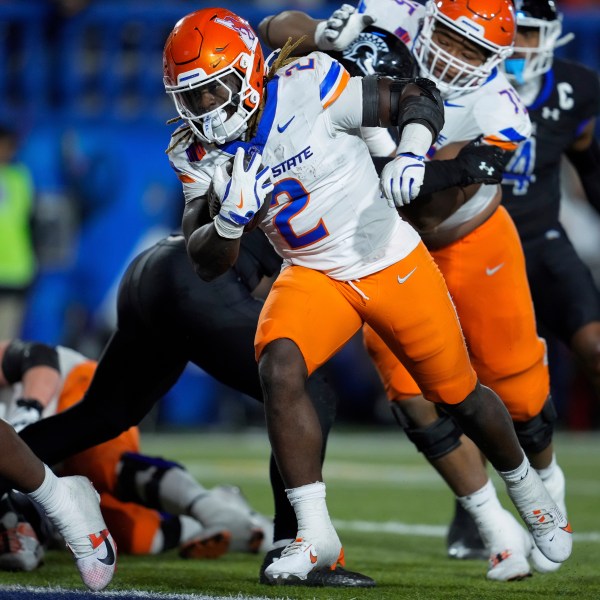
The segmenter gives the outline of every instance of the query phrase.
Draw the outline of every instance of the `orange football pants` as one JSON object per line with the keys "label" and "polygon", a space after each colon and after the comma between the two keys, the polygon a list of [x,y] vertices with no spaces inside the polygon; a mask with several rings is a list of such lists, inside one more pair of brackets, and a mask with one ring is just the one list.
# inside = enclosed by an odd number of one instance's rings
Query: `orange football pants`
{"label": "orange football pants", "polygon": [[425,397],[431,401],[453,404],[463,401],[476,385],[476,376],[471,366],[455,310],[442,276],[424,245],[420,243],[415,250],[402,260],[381,271],[355,281],[336,281],[320,272],[298,266],[286,267],[274,283],[260,315],[255,342],[257,361],[269,342],[283,338],[291,339],[302,352],[309,375],[343,347],[366,321],[384,340],[387,345],[406,366],[423,391]]}
{"label": "orange football pants", "polygon": [[[160,529],[161,517],[158,512],[135,503],[119,501],[113,494],[116,486],[116,468],[124,451],[138,453],[140,449],[138,427],[132,427],[110,441],[92,447],[65,460],[63,464],[62,475],[84,475],[90,479],[101,496],[101,510],[107,525],[121,552],[133,554],[149,554],[156,533]],[[66,378],[58,401],[57,412],[61,412],[80,401],[88,388],[96,368],[96,362],[88,361],[73,368]]]}
{"label": "orange football pants", "polygon": [[[495,391],[500,397],[515,421],[527,421],[540,412],[549,394],[549,377],[544,340],[538,337],[523,253],[516,228],[504,207],[499,207],[487,221],[461,239],[441,249],[430,252],[444,277],[455,304],[474,368],[481,382]],[[376,366],[389,400],[400,400],[419,395],[420,387],[396,358],[373,328],[365,326],[363,330],[366,347]]]}

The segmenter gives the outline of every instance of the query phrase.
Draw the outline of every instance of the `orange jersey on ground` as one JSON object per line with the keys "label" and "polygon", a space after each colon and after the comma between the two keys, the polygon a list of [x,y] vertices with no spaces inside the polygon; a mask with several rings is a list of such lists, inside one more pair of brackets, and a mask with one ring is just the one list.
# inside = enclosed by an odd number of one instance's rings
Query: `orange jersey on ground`
{"label": "orange jersey on ground", "polygon": [[[495,391],[501,398],[515,421],[529,420],[540,412],[549,394],[549,380],[545,342],[537,335],[533,308],[521,246],[515,226],[504,208],[500,207],[486,222],[458,241],[431,253],[444,276],[458,313],[473,366],[481,382]],[[419,387],[373,329],[365,325],[364,332],[365,344],[377,368],[389,399],[405,399],[420,394]]]}

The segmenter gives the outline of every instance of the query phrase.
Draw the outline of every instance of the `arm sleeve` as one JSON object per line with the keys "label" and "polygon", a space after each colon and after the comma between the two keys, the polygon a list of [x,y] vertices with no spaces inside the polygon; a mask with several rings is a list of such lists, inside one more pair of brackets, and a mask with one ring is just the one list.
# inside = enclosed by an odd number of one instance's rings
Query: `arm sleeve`
{"label": "arm sleeve", "polygon": [[385,157],[393,155],[396,152],[397,144],[388,129],[379,127],[361,127],[361,135],[368,147],[372,157]]}

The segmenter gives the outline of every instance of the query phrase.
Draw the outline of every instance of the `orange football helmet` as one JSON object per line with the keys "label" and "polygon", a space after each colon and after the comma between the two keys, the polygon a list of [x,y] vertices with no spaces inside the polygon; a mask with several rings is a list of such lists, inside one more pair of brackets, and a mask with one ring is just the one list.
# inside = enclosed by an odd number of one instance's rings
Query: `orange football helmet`
{"label": "orange football helmet", "polygon": [[[446,98],[462,94],[481,87],[500,63],[511,54],[516,32],[514,8],[511,0],[429,0],[426,6],[427,10],[422,29],[415,42],[414,52],[423,76],[433,80]],[[479,47],[487,57],[481,65],[474,66],[445,50],[433,40],[433,34],[438,24],[443,26]]]}
{"label": "orange football helmet", "polygon": [[263,53],[257,36],[246,20],[225,9],[219,8],[207,8],[189,14],[176,23],[165,44],[163,56],[164,83],[166,91],[173,99],[177,110],[182,119],[187,122],[197,136],[208,143],[223,143],[241,137],[247,128],[247,121],[257,110],[264,91],[265,70]]}

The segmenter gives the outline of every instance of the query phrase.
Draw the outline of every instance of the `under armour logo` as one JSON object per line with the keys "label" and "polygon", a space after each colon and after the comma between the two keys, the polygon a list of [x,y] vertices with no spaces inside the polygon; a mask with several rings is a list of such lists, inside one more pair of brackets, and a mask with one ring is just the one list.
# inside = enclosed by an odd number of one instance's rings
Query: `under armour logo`
{"label": "under armour logo", "polygon": [[560,116],[560,109],[556,108],[552,108],[545,106],[544,106],[542,110],[542,118],[547,119],[551,119],[555,121],[558,121]]}
{"label": "under armour logo", "polygon": [[490,166],[488,166],[486,162],[482,161],[479,166],[479,170],[486,172],[490,177],[492,176],[494,172],[494,168]]}

